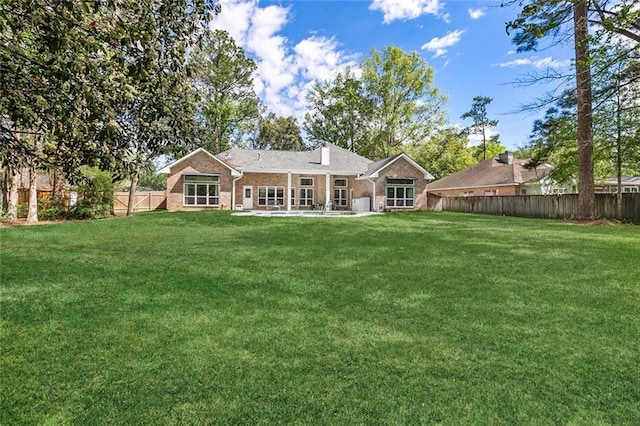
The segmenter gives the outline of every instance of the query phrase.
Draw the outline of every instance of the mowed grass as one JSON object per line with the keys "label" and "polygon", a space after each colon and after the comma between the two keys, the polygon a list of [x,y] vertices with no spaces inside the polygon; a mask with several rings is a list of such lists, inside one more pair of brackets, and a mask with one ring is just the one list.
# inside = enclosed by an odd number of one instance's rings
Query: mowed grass
{"label": "mowed grass", "polygon": [[640,424],[640,226],[589,226],[541,220],[423,212],[359,218],[286,218],[234,217],[225,212],[159,213],[138,214],[133,218],[0,229],[1,257],[0,424],[630,424]]}

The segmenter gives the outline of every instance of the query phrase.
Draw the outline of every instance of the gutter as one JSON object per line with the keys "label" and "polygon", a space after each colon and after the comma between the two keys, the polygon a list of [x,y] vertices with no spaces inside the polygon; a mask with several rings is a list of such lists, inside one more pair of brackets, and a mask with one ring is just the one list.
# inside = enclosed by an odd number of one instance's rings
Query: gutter
{"label": "gutter", "polygon": [[242,171],[241,170],[239,175],[233,179],[232,184],[232,205],[230,210],[235,210],[236,208],[236,182],[242,178],[243,178],[244,172]]}
{"label": "gutter", "polygon": [[372,200],[371,211],[374,212],[376,211],[376,185],[375,181],[371,180],[372,179],[368,177],[365,179],[371,183],[372,183],[373,190],[372,195]]}

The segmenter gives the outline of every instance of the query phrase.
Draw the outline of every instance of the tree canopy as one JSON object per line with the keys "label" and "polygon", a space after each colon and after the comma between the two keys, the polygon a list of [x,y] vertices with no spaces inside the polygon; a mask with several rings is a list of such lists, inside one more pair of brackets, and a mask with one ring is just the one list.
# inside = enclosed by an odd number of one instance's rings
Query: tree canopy
{"label": "tree canopy", "polygon": [[296,151],[306,150],[297,121],[294,117],[280,117],[271,111],[267,116],[260,119],[258,132],[252,144],[252,148],[261,149]]}
{"label": "tree canopy", "polygon": [[359,79],[349,70],[336,74],[335,79],[321,83],[317,81],[308,96],[311,111],[306,115],[304,127],[313,142],[331,142],[370,158],[378,159],[400,152],[407,144],[423,142],[447,122],[443,107],[447,99],[433,84],[433,69],[415,52],[409,53],[395,46],[390,46],[382,51],[375,49],[361,63],[362,75]]}

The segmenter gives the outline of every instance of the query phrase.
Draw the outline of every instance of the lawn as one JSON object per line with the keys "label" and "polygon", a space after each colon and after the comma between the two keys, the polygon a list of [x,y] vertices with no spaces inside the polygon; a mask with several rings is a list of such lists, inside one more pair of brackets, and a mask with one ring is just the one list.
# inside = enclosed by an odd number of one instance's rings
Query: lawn
{"label": "lawn", "polygon": [[0,229],[1,280],[0,331],[0,424],[499,424],[640,424],[640,226],[590,226],[552,221],[426,212],[358,218],[290,218],[232,217],[227,212],[152,213],[131,218]]}

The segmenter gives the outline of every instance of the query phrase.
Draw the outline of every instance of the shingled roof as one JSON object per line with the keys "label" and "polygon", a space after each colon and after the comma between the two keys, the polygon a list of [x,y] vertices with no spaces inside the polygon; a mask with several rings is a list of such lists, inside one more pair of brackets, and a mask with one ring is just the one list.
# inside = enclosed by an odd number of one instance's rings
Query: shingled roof
{"label": "shingled roof", "polygon": [[514,158],[512,153],[504,153],[499,156],[486,160],[433,182],[429,186],[429,191],[439,190],[504,185],[519,185],[536,181],[548,175],[552,168],[552,166],[546,164],[533,168],[528,168],[524,166],[531,160]]}
{"label": "shingled roof", "polygon": [[216,155],[217,158],[237,170],[255,172],[268,172],[303,171],[307,173],[322,173],[361,174],[366,172],[371,161],[359,155],[329,143],[324,146],[329,149],[329,164],[322,165],[322,146],[312,151],[294,151],[260,150],[233,148]]}

